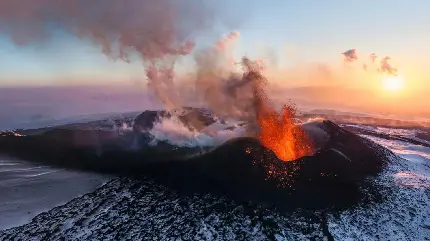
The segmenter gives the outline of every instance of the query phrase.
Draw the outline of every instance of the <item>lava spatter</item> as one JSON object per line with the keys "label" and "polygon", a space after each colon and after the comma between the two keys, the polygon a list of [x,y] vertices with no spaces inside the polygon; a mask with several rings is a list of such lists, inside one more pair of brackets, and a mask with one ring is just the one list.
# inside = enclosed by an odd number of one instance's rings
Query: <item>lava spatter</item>
{"label": "lava spatter", "polygon": [[299,126],[294,123],[296,112],[295,108],[291,105],[285,105],[280,113],[271,110],[269,113],[261,113],[257,116],[260,127],[260,133],[259,137],[262,144],[274,152],[278,158],[284,161],[292,161],[304,156],[312,154],[312,147],[306,134]]}

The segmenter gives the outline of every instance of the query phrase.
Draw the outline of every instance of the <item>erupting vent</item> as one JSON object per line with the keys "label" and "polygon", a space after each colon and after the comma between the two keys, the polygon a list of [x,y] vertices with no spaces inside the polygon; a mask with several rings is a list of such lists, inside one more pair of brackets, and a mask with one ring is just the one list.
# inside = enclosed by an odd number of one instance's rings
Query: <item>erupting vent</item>
{"label": "erupting vent", "polygon": [[292,161],[304,156],[312,154],[312,147],[308,138],[308,137],[301,127],[295,124],[294,121],[296,111],[294,107],[290,105],[285,105],[280,113],[273,111],[266,114],[261,114],[258,116],[258,120],[260,127],[260,139],[262,144],[274,152],[278,158],[284,161]]}

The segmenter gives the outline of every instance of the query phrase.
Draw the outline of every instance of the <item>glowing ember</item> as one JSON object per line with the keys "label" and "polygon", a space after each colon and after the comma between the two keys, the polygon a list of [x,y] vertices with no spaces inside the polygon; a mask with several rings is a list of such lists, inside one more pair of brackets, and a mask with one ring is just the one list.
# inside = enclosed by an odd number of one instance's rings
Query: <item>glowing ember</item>
{"label": "glowing ember", "polygon": [[298,126],[294,122],[296,111],[294,107],[290,105],[285,105],[280,114],[275,111],[272,111],[264,113],[259,113],[257,118],[260,126],[260,139],[263,145],[273,151],[278,158],[284,161],[292,161],[304,156],[312,154],[312,147],[305,132]]}
{"label": "glowing ember", "polygon": [[262,73],[262,67],[257,63],[243,57],[242,62],[245,72],[243,79],[244,83],[253,83],[253,106],[256,116],[257,123],[259,128],[259,138],[262,144],[267,148],[273,151],[278,158],[284,161],[292,161],[304,156],[312,154],[312,149],[311,143],[306,134],[301,127],[295,124],[296,110],[292,104],[283,106],[281,113],[277,113],[270,105],[270,99],[266,91],[267,82]]}

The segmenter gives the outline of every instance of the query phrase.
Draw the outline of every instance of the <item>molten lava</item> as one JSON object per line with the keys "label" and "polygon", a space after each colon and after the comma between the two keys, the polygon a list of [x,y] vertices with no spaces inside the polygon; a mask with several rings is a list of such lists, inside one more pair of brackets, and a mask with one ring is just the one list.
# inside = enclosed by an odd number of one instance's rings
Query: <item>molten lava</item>
{"label": "molten lava", "polygon": [[296,109],[290,105],[285,105],[280,114],[273,110],[263,112],[259,112],[258,116],[257,116],[260,127],[260,140],[264,146],[273,151],[278,158],[284,161],[292,161],[304,156],[312,154],[312,147],[306,133],[298,126],[294,122],[296,114]]}
{"label": "molten lava", "polygon": [[312,154],[313,149],[310,140],[302,128],[295,124],[296,110],[293,104],[285,105],[280,113],[276,112],[270,105],[270,98],[266,91],[267,79],[262,75],[262,70],[259,65],[244,57],[242,61],[245,71],[243,78],[243,82],[248,83],[252,83],[253,88],[253,106],[256,116],[257,123],[259,127],[259,138],[262,144],[267,148],[273,151],[278,158],[284,161],[292,161],[304,156]]}

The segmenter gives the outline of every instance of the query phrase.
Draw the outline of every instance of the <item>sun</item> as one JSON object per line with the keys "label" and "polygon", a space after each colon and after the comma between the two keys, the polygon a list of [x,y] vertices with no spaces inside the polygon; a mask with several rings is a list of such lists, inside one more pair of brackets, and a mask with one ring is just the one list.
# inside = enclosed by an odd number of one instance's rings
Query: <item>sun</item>
{"label": "sun", "polygon": [[382,88],[387,91],[393,92],[397,92],[402,90],[404,86],[404,79],[400,76],[396,75],[398,76],[386,76],[382,78]]}

